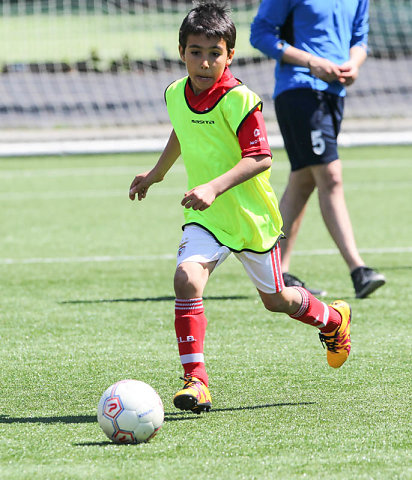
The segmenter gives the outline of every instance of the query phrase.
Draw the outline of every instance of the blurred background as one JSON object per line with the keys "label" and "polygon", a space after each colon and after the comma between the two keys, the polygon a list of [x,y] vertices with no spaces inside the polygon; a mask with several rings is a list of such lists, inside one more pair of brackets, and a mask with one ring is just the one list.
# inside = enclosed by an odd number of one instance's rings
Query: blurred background
{"label": "blurred background", "polygon": [[[184,16],[193,4],[189,0],[2,0],[0,4],[0,69],[0,154],[47,153],[47,148],[85,151],[89,149],[160,150],[170,129],[163,97],[165,88],[175,79],[185,75],[185,68],[178,58],[178,30]],[[370,15],[369,56],[356,83],[348,89],[345,120],[341,137],[355,143],[412,143],[412,0],[370,0]],[[264,113],[273,146],[281,146],[272,101],[274,61],[266,58],[249,44],[249,28],[260,2],[252,0],[231,1],[232,17],[238,30],[235,60],[232,69],[233,73],[261,96],[265,104]]]}

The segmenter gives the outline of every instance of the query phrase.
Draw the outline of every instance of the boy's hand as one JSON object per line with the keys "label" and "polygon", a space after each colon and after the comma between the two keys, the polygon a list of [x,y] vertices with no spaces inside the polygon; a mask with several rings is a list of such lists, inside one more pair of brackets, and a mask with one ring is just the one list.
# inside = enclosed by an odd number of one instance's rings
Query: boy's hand
{"label": "boy's hand", "polygon": [[185,193],[184,197],[180,203],[186,208],[191,208],[194,210],[198,210],[202,211],[208,208],[212,204],[216,197],[213,187],[209,184],[205,184],[198,186]]}
{"label": "boy's hand", "polygon": [[150,175],[151,171],[148,171],[143,173],[136,176],[132,182],[129,189],[129,197],[131,200],[135,200],[136,193],[139,201],[146,197],[147,192],[149,188],[154,182],[150,179]]}

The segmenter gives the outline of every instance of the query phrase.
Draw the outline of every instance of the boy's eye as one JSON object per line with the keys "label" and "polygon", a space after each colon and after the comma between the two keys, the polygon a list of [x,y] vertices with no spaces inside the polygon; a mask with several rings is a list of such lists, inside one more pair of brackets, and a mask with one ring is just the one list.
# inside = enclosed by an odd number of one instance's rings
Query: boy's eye
{"label": "boy's eye", "polygon": [[[212,58],[216,59],[220,57],[222,54],[221,52],[217,51],[213,52],[213,51],[209,53],[209,57]],[[189,52],[191,56],[198,57],[202,55],[202,52],[199,50],[189,50]]]}

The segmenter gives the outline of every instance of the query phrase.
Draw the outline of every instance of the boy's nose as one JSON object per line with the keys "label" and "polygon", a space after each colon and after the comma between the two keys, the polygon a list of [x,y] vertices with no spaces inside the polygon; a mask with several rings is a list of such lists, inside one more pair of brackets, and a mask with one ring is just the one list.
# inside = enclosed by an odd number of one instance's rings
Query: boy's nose
{"label": "boy's nose", "polygon": [[208,60],[206,60],[206,59],[202,61],[201,68],[207,69],[208,67],[209,69],[209,65]]}

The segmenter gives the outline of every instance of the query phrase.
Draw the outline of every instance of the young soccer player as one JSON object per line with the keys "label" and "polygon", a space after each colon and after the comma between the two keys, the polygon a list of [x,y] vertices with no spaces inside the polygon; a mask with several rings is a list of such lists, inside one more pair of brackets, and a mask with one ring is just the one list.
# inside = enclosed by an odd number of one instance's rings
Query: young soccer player
{"label": "young soccer player", "polygon": [[350,329],[351,313],[349,305],[341,300],[327,306],[301,287],[285,287],[282,279],[279,240],[282,236],[282,222],[276,197],[269,182],[271,155],[262,114],[262,103],[259,97],[233,76],[229,70],[234,54],[236,30],[225,7],[215,3],[203,3],[192,9],[184,19],[179,32],[179,52],[189,75],[174,82],[166,89],[165,98],[173,129],[167,144],[156,165],[151,170],[135,176],[129,191],[130,200],[144,200],[151,185],[161,181],[181,154],[188,175],[188,189],[181,202],[185,219],[182,239],[177,252],[177,266],[174,279],[175,295],[175,327],[180,358],[184,371],[184,387],[174,395],[174,403],[177,408],[197,413],[210,410],[211,402],[203,348],[207,321],[204,311],[202,295],[211,273],[232,253],[241,261],[268,311],[285,313],[295,320],[314,326],[320,330],[320,338],[327,349],[327,360],[330,366],[338,369],[346,360],[350,351]]}

